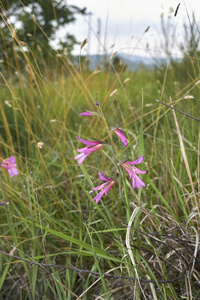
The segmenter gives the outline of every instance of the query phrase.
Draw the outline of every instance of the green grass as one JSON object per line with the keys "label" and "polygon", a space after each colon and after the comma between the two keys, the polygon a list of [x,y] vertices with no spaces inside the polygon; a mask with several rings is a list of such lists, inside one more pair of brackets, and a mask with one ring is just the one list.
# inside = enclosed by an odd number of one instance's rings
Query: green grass
{"label": "green grass", "polygon": [[[0,206],[1,250],[19,258],[12,257],[1,254],[0,259],[0,297],[4,299],[132,299],[134,294],[137,299],[149,298],[156,299],[198,299],[198,283],[199,277],[198,256],[192,270],[192,259],[198,245],[199,213],[199,122],[186,117],[158,104],[155,100],[159,99],[169,104],[171,96],[174,105],[181,110],[198,117],[198,108],[199,86],[194,84],[198,79],[199,70],[197,65],[196,78],[187,77],[188,70],[184,70],[184,80],[174,84],[177,75],[172,67],[163,67],[152,71],[141,67],[138,71],[117,73],[109,71],[92,74],[87,71],[81,71],[70,64],[66,57],[55,57],[57,64],[55,71],[38,58],[33,61],[26,52],[19,58],[17,54],[12,65],[4,65],[1,71],[1,101],[0,105],[1,159],[15,155],[20,174],[10,179],[6,171],[1,168],[1,198],[9,200],[9,205]],[[129,145],[126,149],[119,141],[117,136],[113,135],[117,162],[126,159],[134,160],[144,153],[144,161],[140,168],[148,171],[142,178],[146,184],[146,188],[132,190],[131,182],[123,170],[121,177],[120,193],[117,185],[97,204],[91,201],[95,194],[88,192],[95,186],[99,185],[98,171],[118,179],[118,171],[112,163],[113,153],[110,146],[103,149],[107,155],[100,151],[92,153],[80,167],[73,158],[77,154],[76,149],[83,146],[75,139],[76,135],[86,139],[94,138],[110,142],[108,129],[123,121]],[[93,110],[98,109],[94,104],[96,100],[100,102],[107,126],[100,117],[79,117],[80,107]],[[105,276],[105,272],[117,276],[121,275],[155,281],[153,283]],[[98,272],[99,276],[71,269],[58,268],[52,264]],[[37,147],[37,142],[44,142],[42,150]],[[186,267],[193,273],[189,276],[188,272],[182,273]],[[195,99],[186,99],[184,95],[193,95]],[[34,265],[18,258],[39,263]],[[116,88],[118,92],[109,97]],[[124,85],[125,78],[131,79]],[[128,227],[131,218],[130,232]],[[162,280],[170,280],[164,284]],[[131,248],[126,245],[128,240]]]}

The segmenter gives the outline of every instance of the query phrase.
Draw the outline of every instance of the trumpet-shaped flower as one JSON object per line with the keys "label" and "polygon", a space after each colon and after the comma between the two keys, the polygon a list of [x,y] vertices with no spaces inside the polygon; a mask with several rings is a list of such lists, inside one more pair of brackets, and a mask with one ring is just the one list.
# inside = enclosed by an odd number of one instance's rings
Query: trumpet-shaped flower
{"label": "trumpet-shaped flower", "polygon": [[139,190],[142,186],[145,186],[145,183],[141,180],[137,174],[145,174],[146,172],[147,171],[143,171],[134,166],[136,164],[140,164],[143,160],[143,156],[140,156],[137,160],[133,161],[126,161],[121,164],[124,169],[128,172],[130,180],[132,177],[132,184],[133,190],[136,186]]}
{"label": "trumpet-shaped flower", "polygon": [[10,177],[12,177],[19,174],[18,170],[16,169],[17,165],[15,162],[15,158],[14,156],[10,156],[10,157],[2,162],[1,166],[7,170],[9,174]]}
{"label": "trumpet-shaped flower", "polygon": [[86,110],[88,109],[80,108],[85,111],[83,111],[83,112],[78,115],[83,116],[102,116],[102,114],[98,112],[94,111]]}
{"label": "trumpet-shaped flower", "polygon": [[85,111],[87,112],[83,112],[78,115],[82,116],[93,116],[94,114],[90,111]]}
{"label": "trumpet-shaped flower", "polygon": [[100,179],[106,181],[106,182],[97,187],[91,189],[94,190],[101,190],[92,200],[92,201],[96,201],[96,203],[99,203],[100,200],[105,193],[107,195],[109,191],[112,187],[115,184],[116,180],[109,178],[105,177],[101,172],[99,169],[99,175]]}
{"label": "trumpet-shaped flower", "polygon": [[128,142],[126,137],[123,131],[117,128],[117,129],[114,130],[114,131],[118,136],[123,144],[127,147],[128,146]]}
{"label": "trumpet-shaped flower", "polygon": [[78,164],[80,165],[88,155],[95,151],[96,151],[104,147],[105,145],[105,143],[104,142],[95,140],[96,141],[89,141],[82,139],[77,136],[75,137],[84,144],[87,145],[86,147],[79,149],[76,150],[81,153],[74,157],[75,160],[78,160]]}

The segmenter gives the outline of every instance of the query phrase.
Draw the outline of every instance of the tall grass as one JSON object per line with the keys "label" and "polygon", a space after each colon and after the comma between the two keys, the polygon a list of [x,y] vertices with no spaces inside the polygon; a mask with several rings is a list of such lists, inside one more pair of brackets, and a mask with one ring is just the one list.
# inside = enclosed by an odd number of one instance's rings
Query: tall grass
{"label": "tall grass", "polygon": [[[1,152],[1,159],[15,155],[20,175],[10,179],[5,170],[1,169],[1,197],[10,203],[0,207],[1,232],[0,281],[0,294],[2,299],[174,299],[198,299],[199,295],[199,199],[199,122],[175,112],[158,104],[155,100],[159,99],[188,113],[198,117],[199,75],[198,64],[196,68],[196,77],[187,77],[186,81],[177,80],[175,71],[170,65],[155,69],[141,68],[134,72],[89,72],[81,68],[81,57],[79,69],[72,64],[66,55],[53,56],[54,63],[50,66],[45,62],[45,53],[36,56],[30,52],[25,52],[16,37],[17,48],[12,62],[7,59],[1,69],[1,100],[0,104]],[[80,148],[76,135],[86,139],[92,137],[106,141],[110,138],[101,118],[79,116],[79,107],[95,110],[94,101],[99,101],[109,127],[112,127],[122,121],[129,141],[129,147],[125,148],[119,142],[117,137],[112,136],[119,149],[117,158],[133,160],[144,153],[143,169],[147,169],[147,174],[142,177],[147,186],[141,190],[132,189],[130,180],[122,173],[121,198],[118,192],[118,187],[114,188],[97,204],[91,201],[94,195],[88,192],[100,182],[97,176],[99,168],[106,174],[117,173],[107,156],[99,152],[89,156],[80,167],[73,158],[76,154],[75,149]],[[44,143],[42,148],[38,148],[38,142]],[[112,96],[112,92],[117,89],[116,93]],[[113,154],[108,150],[108,156]],[[182,70],[187,74],[189,70]]]}

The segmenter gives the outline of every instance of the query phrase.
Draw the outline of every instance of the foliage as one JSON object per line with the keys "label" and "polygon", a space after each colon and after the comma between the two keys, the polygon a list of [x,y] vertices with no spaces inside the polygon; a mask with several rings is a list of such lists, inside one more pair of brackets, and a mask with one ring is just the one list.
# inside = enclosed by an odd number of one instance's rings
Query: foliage
{"label": "foliage", "polygon": [[[7,51],[7,54],[13,54],[13,52],[8,50],[13,48],[13,38],[22,41],[33,53],[37,48],[38,44],[42,50],[46,50],[47,55],[51,48],[52,42],[56,41],[58,30],[65,28],[67,24],[74,22],[76,14],[86,14],[86,8],[81,9],[76,6],[69,6],[64,1],[58,0],[54,1],[48,0],[26,0],[22,1],[14,0],[3,0],[0,4],[2,13],[0,22],[1,32],[1,37],[0,44],[3,49],[1,47],[1,53]],[[68,54],[72,51],[73,45],[77,42],[74,36],[70,34],[66,34],[62,41],[57,41],[59,46],[62,50],[65,46],[68,50]]]}

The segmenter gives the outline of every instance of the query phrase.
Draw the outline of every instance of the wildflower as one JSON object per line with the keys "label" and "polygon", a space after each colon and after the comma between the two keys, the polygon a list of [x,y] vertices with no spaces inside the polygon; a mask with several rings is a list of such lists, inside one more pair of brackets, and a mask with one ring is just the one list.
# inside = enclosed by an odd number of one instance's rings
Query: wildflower
{"label": "wildflower", "polygon": [[8,199],[4,200],[1,202],[0,201],[0,206],[6,204],[8,205],[10,203],[6,200]]}
{"label": "wildflower", "polygon": [[75,160],[79,160],[78,162],[79,166],[89,154],[102,148],[105,146],[105,143],[101,141],[97,140],[92,141],[88,141],[80,138],[77,136],[76,137],[77,139],[86,145],[87,145],[86,147],[79,149],[76,150],[81,153],[74,157]]}
{"label": "wildflower", "polygon": [[10,157],[2,162],[1,166],[6,169],[7,169],[8,172],[10,177],[12,177],[19,174],[19,173],[16,168],[17,166],[17,164],[15,162],[15,158],[14,156],[10,156]]}
{"label": "wildflower", "polygon": [[85,111],[79,114],[81,116],[101,116],[101,114],[99,112],[87,110],[88,109],[80,108]]}
{"label": "wildflower", "polygon": [[43,142],[38,142],[37,145],[38,148],[42,149],[42,148],[44,144]]}
{"label": "wildflower", "polygon": [[114,130],[114,131],[119,137],[122,143],[127,147],[128,145],[127,139],[123,131],[117,128],[117,129]]}
{"label": "wildflower", "polygon": [[110,129],[113,131],[117,134],[121,141],[126,147],[128,146],[128,142],[126,137],[124,133],[121,129],[117,128],[122,124],[120,122],[119,124],[112,128]]}
{"label": "wildflower", "polygon": [[94,114],[90,111],[86,111],[79,114],[81,116],[93,116]]}
{"label": "wildflower", "polygon": [[112,187],[115,184],[116,180],[109,178],[105,177],[101,172],[99,169],[99,175],[100,179],[106,181],[106,182],[97,187],[91,189],[94,190],[101,190],[92,200],[92,201],[96,201],[96,203],[99,203],[100,200],[105,193],[107,195],[109,191]]}
{"label": "wildflower", "polygon": [[145,183],[141,180],[137,174],[145,174],[146,172],[147,171],[143,171],[132,165],[136,164],[140,164],[143,160],[143,156],[140,156],[137,160],[133,161],[128,161],[122,162],[122,166],[128,173],[130,177],[130,180],[132,177],[132,184],[133,190],[136,186],[139,190],[142,186],[145,186]]}

